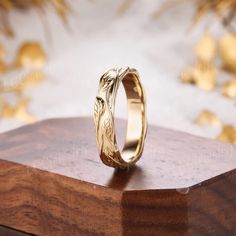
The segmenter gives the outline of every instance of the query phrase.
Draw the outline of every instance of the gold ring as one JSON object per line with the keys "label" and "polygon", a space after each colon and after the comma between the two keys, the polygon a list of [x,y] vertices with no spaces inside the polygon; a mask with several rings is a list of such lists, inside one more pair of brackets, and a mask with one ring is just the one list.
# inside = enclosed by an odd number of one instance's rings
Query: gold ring
{"label": "gold ring", "polygon": [[[94,109],[94,118],[96,129],[96,138],[101,160],[106,165],[116,168],[124,169],[129,167],[139,160],[143,152],[144,142],[147,130],[147,125],[145,109],[145,98],[143,89],[139,79],[139,75],[136,69],[126,68],[116,68],[108,71],[102,76],[100,80],[98,94],[97,93]],[[114,118],[114,113],[115,101],[118,89],[121,82],[123,83],[128,101],[128,124],[125,144],[122,151],[120,152],[117,145],[116,140]]]}

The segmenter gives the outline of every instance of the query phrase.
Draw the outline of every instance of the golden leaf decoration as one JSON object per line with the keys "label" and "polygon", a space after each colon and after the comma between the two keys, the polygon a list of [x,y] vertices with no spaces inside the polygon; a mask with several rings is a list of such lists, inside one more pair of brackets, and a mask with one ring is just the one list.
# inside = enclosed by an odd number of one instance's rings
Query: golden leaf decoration
{"label": "golden leaf decoration", "polygon": [[0,112],[0,117],[5,118],[15,118],[23,121],[29,123],[35,122],[36,121],[35,117],[31,115],[27,112],[27,108],[29,103],[29,99],[25,98],[21,98],[14,106],[10,105],[7,101],[2,101]]}
{"label": "golden leaf decoration", "polygon": [[[4,74],[0,81],[0,93],[2,94],[0,108],[0,117],[8,119],[17,119],[27,123],[31,123],[36,121],[35,117],[30,114],[27,110],[29,106],[30,100],[24,97],[24,93],[26,88],[30,88],[37,85],[43,81],[46,77],[44,73],[37,68],[41,68],[44,65],[46,58],[45,54],[39,43],[33,42],[28,42],[23,44],[20,48],[16,57],[15,63],[12,65],[6,65],[2,59],[0,62],[0,74]],[[10,93],[16,95],[17,99],[16,104],[12,105],[5,96],[6,93]],[[5,52],[1,52],[0,48],[0,57],[3,59],[5,56]]]}
{"label": "golden leaf decoration", "polygon": [[37,70],[35,71],[33,71],[25,76],[20,82],[21,83],[17,86],[20,86],[22,89],[26,87],[32,87],[36,86],[42,82],[46,79],[46,75],[41,71]]}
{"label": "golden leaf decoration", "polygon": [[236,144],[236,130],[233,126],[229,125],[225,125],[222,130],[220,134],[217,139],[221,141],[227,142],[229,143]]}
{"label": "golden leaf decoration", "polygon": [[0,60],[4,60],[6,55],[6,51],[3,45],[0,44]]}
{"label": "golden leaf decoration", "polygon": [[216,87],[217,71],[216,67],[213,63],[213,61],[216,55],[216,43],[214,39],[207,33],[205,33],[199,41],[194,49],[195,55],[196,53],[197,62],[196,64],[185,69],[185,70],[180,77],[180,80],[185,83],[189,83],[195,85],[201,89],[206,91],[210,91],[214,89]]}
{"label": "golden leaf decoration", "polygon": [[212,62],[216,55],[216,43],[214,39],[207,33],[205,33],[197,44],[195,48],[194,47],[194,51],[197,57],[198,61],[207,62]]}
{"label": "golden leaf decoration", "polygon": [[13,5],[13,2],[10,0],[1,0],[0,3],[0,7],[6,10],[8,10],[12,9]]}
{"label": "golden leaf decoration", "polygon": [[197,118],[196,117],[195,123],[202,125],[210,125],[218,127],[221,127],[222,126],[222,122],[221,121],[213,112],[206,110],[205,110],[201,112]]}
{"label": "golden leaf decoration", "polygon": [[7,64],[6,66],[5,62],[0,60],[0,75],[4,74],[5,72],[6,74],[7,68]]}
{"label": "golden leaf decoration", "polygon": [[39,43],[37,42],[25,42],[20,48],[17,55],[15,64],[16,64],[17,67],[29,67],[34,68],[41,69],[45,63],[46,59],[46,54]]}
{"label": "golden leaf decoration", "polygon": [[232,79],[226,82],[223,86],[223,95],[227,97],[235,99],[236,97],[236,78],[234,79]]}
{"label": "golden leaf decoration", "polygon": [[195,82],[194,73],[194,67],[192,66],[193,67],[189,67],[185,69],[182,73],[180,77],[181,82],[186,83],[193,84],[197,83]]}
{"label": "golden leaf decoration", "polygon": [[236,36],[232,34],[228,34],[224,36],[219,40],[219,49],[221,58],[223,62],[223,65],[225,69],[230,71],[236,73]]}
{"label": "golden leaf decoration", "polygon": [[6,54],[6,52],[4,46],[0,44],[0,75],[4,74],[7,70],[7,66],[5,62],[4,61]]}
{"label": "golden leaf decoration", "polygon": [[18,94],[22,94],[25,88],[31,88],[38,85],[46,79],[46,75],[41,71],[37,70],[35,70],[23,76],[22,79],[21,79],[14,84],[1,84],[0,82],[0,92],[14,92]]}
{"label": "golden leaf decoration", "polygon": [[225,26],[229,26],[233,18],[235,12],[236,6],[236,1],[234,0],[197,0],[196,3],[197,8],[194,16],[192,25],[194,25],[204,16],[210,13],[213,13],[217,16],[222,19],[222,21]]}
{"label": "golden leaf decoration", "polygon": [[210,91],[214,89],[216,87],[217,71],[214,65],[210,63],[199,62],[194,66],[190,67],[185,70],[180,77],[180,80],[185,83],[189,83],[194,84],[201,89],[206,91]]}
{"label": "golden leaf decoration", "polygon": [[199,22],[201,18],[208,13],[209,9],[208,5],[200,5],[200,3],[197,7],[196,11],[190,26],[190,29],[194,26]]}
{"label": "golden leaf decoration", "polygon": [[214,65],[206,63],[198,63],[195,68],[194,71],[194,76],[196,83],[197,87],[198,87],[206,91],[209,91],[214,89],[216,85],[217,73],[217,71]]}
{"label": "golden leaf decoration", "polygon": [[64,19],[65,19],[68,13],[68,7],[65,1],[66,0],[54,0],[52,1],[54,6],[56,10],[58,15]]}
{"label": "golden leaf decoration", "polygon": [[12,37],[14,36],[14,32],[10,23],[9,16],[10,16],[10,12],[14,10],[23,11],[30,9],[33,9],[41,14],[45,14],[45,13],[47,9],[51,9],[51,5],[56,11],[58,16],[65,20],[69,10],[68,8],[68,4],[66,4],[70,1],[62,0],[0,0],[0,4],[1,14],[2,17],[0,23],[0,30],[5,36]]}
{"label": "golden leaf decoration", "polygon": [[135,0],[123,0],[123,2],[122,3],[118,9],[118,12],[117,10],[118,15],[123,15],[131,6],[134,1]]}

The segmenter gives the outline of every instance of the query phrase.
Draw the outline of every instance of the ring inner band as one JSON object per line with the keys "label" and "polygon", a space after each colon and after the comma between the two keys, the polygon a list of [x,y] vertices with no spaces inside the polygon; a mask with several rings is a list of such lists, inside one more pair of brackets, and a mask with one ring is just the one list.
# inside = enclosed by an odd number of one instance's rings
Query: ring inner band
{"label": "ring inner band", "polygon": [[128,120],[126,138],[125,144],[121,153],[123,160],[129,163],[134,161],[140,154],[143,145],[143,141],[142,137],[144,136],[145,121],[144,108],[144,96],[142,88],[138,78],[135,73],[129,73],[123,78],[122,82],[126,92],[128,108]]}

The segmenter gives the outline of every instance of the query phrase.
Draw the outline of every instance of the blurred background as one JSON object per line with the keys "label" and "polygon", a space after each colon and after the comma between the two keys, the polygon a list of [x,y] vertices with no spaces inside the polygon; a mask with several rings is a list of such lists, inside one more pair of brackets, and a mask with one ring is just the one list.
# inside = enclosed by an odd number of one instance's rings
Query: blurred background
{"label": "blurred background", "polygon": [[[164,0],[119,0],[115,1],[81,0],[0,0],[0,133],[26,124],[53,117],[92,116],[94,101],[98,87],[99,78],[105,71],[113,67],[128,66],[136,68],[139,72],[146,92],[148,117],[149,123],[236,144],[236,38],[235,34],[236,26],[236,0]],[[116,116],[126,118],[126,110],[124,94],[120,93],[116,105]]]}

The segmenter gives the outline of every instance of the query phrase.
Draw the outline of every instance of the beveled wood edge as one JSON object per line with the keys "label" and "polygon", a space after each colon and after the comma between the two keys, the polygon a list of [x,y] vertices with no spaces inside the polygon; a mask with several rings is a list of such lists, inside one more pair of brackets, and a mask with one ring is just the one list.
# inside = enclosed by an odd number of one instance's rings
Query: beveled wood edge
{"label": "beveled wood edge", "polygon": [[[236,168],[234,169],[226,172],[219,175],[213,177],[207,180],[205,180],[199,183],[181,188],[177,188],[157,189],[153,189],[139,190],[141,189],[126,190],[122,191],[127,193],[130,192],[140,192],[151,191],[170,192],[178,192],[181,194],[185,194],[192,190],[196,189],[200,187],[205,187],[213,183],[215,183],[227,177],[234,176],[236,180]],[[18,163],[10,161],[2,160],[0,158],[0,166],[2,161],[2,163],[5,163],[15,165],[27,168],[29,168],[33,171],[38,171],[43,173],[43,172],[52,174],[56,176],[59,176],[64,178],[71,179],[74,181],[78,181],[82,183],[85,183],[89,185],[96,186],[103,189],[110,189],[113,191],[117,192],[121,192],[122,190],[117,189],[93,183],[78,179],[73,178],[68,176],[64,176],[61,174],[53,172],[51,172],[37,168]]]}
{"label": "beveled wood edge", "polygon": [[[19,163],[11,161],[8,161],[0,159],[0,164],[1,166],[1,162],[5,163],[9,165],[11,164],[15,166],[24,167],[31,171],[40,172],[40,174],[46,173],[49,174],[54,175],[56,177],[65,178],[69,180],[70,178],[73,181],[77,181],[81,183],[82,184],[87,184],[91,186],[95,186],[101,189],[109,189],[115,192],[121,192],[117,189],[115,189],[104,186],[97,184],[96,184],[82,180],[73,178],[74,177],[65,176],[61,174],[44,170],[37,168],[29,166]],[[1,174],[0,177],[1,179]]]}

